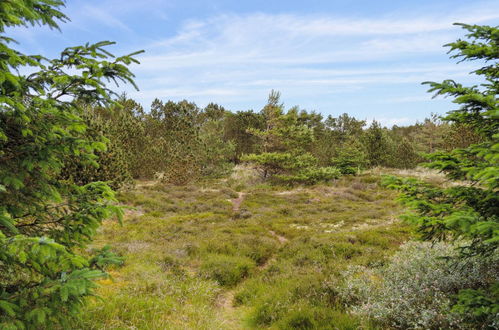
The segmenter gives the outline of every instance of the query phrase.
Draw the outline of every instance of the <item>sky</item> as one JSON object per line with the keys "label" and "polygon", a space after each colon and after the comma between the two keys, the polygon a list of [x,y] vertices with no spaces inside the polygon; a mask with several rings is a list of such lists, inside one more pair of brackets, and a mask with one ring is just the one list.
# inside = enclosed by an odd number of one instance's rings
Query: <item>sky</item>
{"label": "sky", "polygon": [[469,74],[479,63],[465,62],[458,64],[450,58],[444,45],[464,36],[465,31],[452,23],[499,25],[499,1],[425,0],[331,0],[325,1],[263,0],[68,0],[63,11],[72,21],[60,25],[61,31],[38,27],[9,29],[7,33],[19,42],[18,49],[28,53],[56,57],[65,47],[104,40],[117,41],[110,49],[115,55],[123,55],[138,50],[146,51],[138,57],[141,64],[132,66],[140,92],[129,86],[121,86],[114,89],[140,102],[147,111],[153,99],[177,101],[187,99],[202,107],[211,102],[217,103],[232,111],[252,109],[258,111],[264,106],[271,89],[280,91],[286,108],[294,106],[328,115],[337,116],[345,112],[360,119],[377,120],[387,126],[412,124],[434,113],[442,114],[457,107],[449,99],[434,98],[420,82],[452,79],[467,84],[477,84],[477,78]]}

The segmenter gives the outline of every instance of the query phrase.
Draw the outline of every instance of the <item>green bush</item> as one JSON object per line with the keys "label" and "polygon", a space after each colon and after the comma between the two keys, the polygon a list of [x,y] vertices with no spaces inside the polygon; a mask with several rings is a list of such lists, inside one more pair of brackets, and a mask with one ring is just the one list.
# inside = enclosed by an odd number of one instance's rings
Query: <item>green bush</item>
{"label": "green bush", "polygon": [[260,172],[264,178],[268,178],[274,175],[296,172],[316,165],[317,161],[313,156],[307,153],[298,155],[288,152],[264,152],[266,153],[245,155],[241,159],[245,162],[252,163]]}
{"label": "green bush", "polygon": [[402,246],[399,252],[393,256],[387,266],[380,268],[368,268],[360,266],[354,266],[344,273],[345,285],[340,288],[340,295],[345,303],[350,306],[353,313],[368,317],[372,317],[384,325],[399,328],[450,329],[494,328],[497,324],[496,315],[489,314],[488,318],[483,318],[481,323],[476,323],[476,316],[470,313],[464,313],[460,314],[453,311],[452,307],[456,300],[456,295],[460,290],[487,286],[499,279],[497,271],[499,264],[499,256],[486,259],[475,257],[467,260],[455,259],[458,255],[456,246],[443,243],[432,244],[425,242],[409,242]]}
{"label": "green bush", "polygon": [[122,141],[112,136],[112,125],[110,121],[96,114],[97,110],[90,107],[85,107],[82,117],[87,127],[85,134],[85,139],[97,142],[101,138],[106,144],[106,149],[95,153],[97,157],[97,164],[86,164],[82,158],[73,155],[65,159],[64,165],[59,178],[70,180],[78,185],[82,185],[97,181],[107,182],[114,189],[133,184],[132,174],[130,168],[130,162]]}
{"label": "green bush", "polygon": [[250,321],[256,326],[268,326],[282,319],[284,315],[288,312],[290,305],[290,293],[282,289],[284,288],[276,288],[272,295],[268,297],[257,302],[256,307],[253,311],[250,316]]}
{"label": "green bush", "polygon": [[223,286],[233,286],[235,285],[248,276],[255,267],[255,262],[249,258],[237,256],[217,255],[209,255],[204,258],[200,270],[200,274],[205,277],[216,281]]}
{"label": "green bush", "polygon": [[367,155],[365,149],[359,141],[351,139],[342,145],[338,152],[338,155],[331,160],[331,164],[337,168],[341,174],[348,175],[355,175],[359,173],[361,169],[365,168],[368,162],[367,159]]}
{"label": "green bush", "polygon": [[286,316],[280,323],[282,329],[317,329],[318,327],[317,322],[316,324],[315,318],[314,311],[309,308],[303,307],[292,311],[286,315]]}

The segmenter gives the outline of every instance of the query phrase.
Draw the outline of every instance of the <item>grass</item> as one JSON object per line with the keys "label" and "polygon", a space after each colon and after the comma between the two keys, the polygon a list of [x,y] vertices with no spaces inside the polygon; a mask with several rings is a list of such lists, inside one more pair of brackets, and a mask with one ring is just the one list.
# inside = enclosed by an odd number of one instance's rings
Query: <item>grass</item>
{"label": "grass", "polygon": [[[396,202],[394,192],[379,187],[379,175],[369,174],[359,177],[346,177],[328,185],[289,189],[261,184],[240,184],[230,179],[180,187],[164,185],[138,184],[134,190],[120,193],[119,200],[128,207],[123,227],[113,221],[107,221],[101,229],[94,248],[110,244],[115,251],[126,258],[123,266],[109,270],[113,278],[104,280],[98,292],[102,299],[91,299],[76,327],[88,329],[240,329],[250,328],[295,329],[341,329],[374,328],[374,324],[346,313],[336,291],[341,272],[351,264],[368,265],[383,263],[411,234],[408,228],[397,221],[397,215],[402,211]],[[236,210],[231,201],[239,197],[238,191],[244,192],[244,198]]]}

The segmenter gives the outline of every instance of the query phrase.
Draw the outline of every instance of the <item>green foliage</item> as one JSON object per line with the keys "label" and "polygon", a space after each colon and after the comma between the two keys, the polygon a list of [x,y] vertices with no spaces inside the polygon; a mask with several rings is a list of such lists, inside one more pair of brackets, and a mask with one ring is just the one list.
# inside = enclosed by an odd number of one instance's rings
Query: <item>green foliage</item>
{"label": "green foliage", "polygon": [[203,276],[216,281],[223,286],[234,286],[250,274],[255,265],[254,261],[246,257],[219,255],[210,255],[205,257],[201,266],[200,271]]}
{"label": "green foliage", "polygon": [[182,185],[195,180],[201,176],[219,176],[225,174],[231,167],[229,163],[234,157],[234,144],[230,141],[225,141],[223,133],[225,110],[215,104],[211,104],[202,111],[195,104],[186,101],[176,102],[169,101],[165,103],[157,99],[152,102],[150,113],[145,113],[141,106],[132,100],[122,96],[116,109],[98,109],[97,113],[92,115],[93,120],[103,120],[107,125],[106,136],[117,145],[115,149],[123,152],[124,158],[113,157],[114,167],[118,170],[128,170],[134,178],[143,178],[147,179],[158,178],[166,182]]}
{"label": "green foliage", "polygon": [[407,169],[412,168],[416,168],[417,164],[421,162],[421,158],[416,151],[413,143],[410,143],[408,139],[402,138],[396,145],[395,150],[395,154],[392,159],[391,165],[394,167]]}
{"label": "green foliage", "polygon": [[103,133],[110,141],[117,153],[115,157],[120,164],[117,166],[122,174],[122,178],[127,176],[123,175],[128,171],[133,178],[138,178],[145,177],[145,175],[150,169],[148,161],[151,148],[154,144],[146,133],[144,123],[145,113],[141,105],[123,95],[118,98],[116,106],[109,108],[92,108],[91,117],[98,122],[103,122],[106,128]]}
{"label": "green foliage", "polygon": [[[98,113],[96,109],[85,107],[81,116],[86,124],[85,139],[94,143],[106,143],[106,148],[95,152],[97,157],[96,162],[98,166],[94,164],[87,164],[79,157],[68,157],[65,161],[60,177],[63,179],[70,180],[79,185],[87,184],[96,181],[106,181],[113,189],[117,189],[123,186],[132,184],[133,180],[130,168],[131,166],[123,140],[116,135],[112,122]],[[102,141],[95,141],[99,139]]]}
{"label": "green foliage", "polygon": [[229,172],[232,168],[230,160],[235,158],[235,144],[231,141],[224,141],[223,136],[223,121],[210,119],[203,123],[200,129],[199,138],[201,143],[199,153],[201,154],[200,161],[201,167],[201,172],[203,176],[219,177]]}
{"label": "green foliage", "polygon": [[145,120],[145,132],[149,135],[155,149],[151,155],[152,157],[151,162],[154,172],[161,173],[162,180],[171,183],[181,185],[199,177],[201,166],[199,160],[200,155],[198,151],[200,146],[198,116],[200,111],[194,103],[190,103],[184,100],[177,103],[170,101],[164,103],[157,99],[152,102],[150,113]]}
{"label": "green foliage", "polygon": [[[67,159],[73,157],[80,159],[82,163],[97,165],[98,157],[95,153],[106,151],[105,139],[98,137],[88,141],[81,104],[89,103],[104,106],[114,104],[110,97],[115,94],[105,85],[109,80],[133,83],[133,75],[126,66],[137,62],[132,55],[115,57],[105,49],[111,41],[66,48],[58,59],[49,60],[41,56],[27,56],[7,46],[14,41],[3,35],[6,27],[25,26],[39,24],[57,28],[57,22],[68,19],[59,10],[64,2],[55,0],[32,1],[22,0],[17,1],[3,1],[0,5],[0,47],[2,54],[0,61],[0,243],[0,304],[3,311],[0,315],[0,328],[44,328],[48,326],[65,325],[68,318],[78,314],[85,297],[92,294],[95,280],[106,275],[95,268],[90,260],[78,254],[78,250],[90,242],[102,220],[114,214],[121,216],[121,210],[113,205],[114,192],[103,182],[92,182],[82,185],[60,179],[60,173]],[[28,66],[28,76],[17,73]]]}
{"label": "green foliage", "polygon": [[377,121],[373,121],[370,127],[366,131],[363,137],[362,142],[365,147],[367,155],[367,159],[371,167],[382,166],[388,166],[391,160],[391,156],[393,155],[393,144],[390,138],[385,131]]}
{"label": "green foliage", "polygon": [[241,160],[252,163],[262,174],[263,178],[273,178],[285,183],[298,183],[313,184],[322,181],[327,181],[337,177],[339,173],[336,169],[328,167],[324,168],[317,167],[318,160],[308,151],[315,140],[313,127],[306,122],[320,121],[321,118],[313,115],[309,116],[306,112],[299,112],[297,108],[292,108],[285,114],[283,110],[283,105],[279,104],[280,94],[273,90],[269,96],[268,104],[262,110],[266,126],[263,130],[253,129],[248,131],[260,139],[264,152],[257,154],[242,155]]}
{"label": "green foliage", "polygon": [[279,174],[283,174],[287,172],[293,172],[298,170],[302,170],[308,167],[314,166],[316,162],[315,158],[309,154],[295,155],[288,152],[267,152],[259,154],[252,154],[243,156],[241,160],[253,163],[261,172],[264,178]]}
{"label": "green foliage", "polygon": [[499,284],[497,282],[484,289],[475,290],[471,289],[465,289],[460,291],[458,297],[458,301],[453,307],[452,311],[463,315],[467,315],[470,319],[470,325],[475,324],[490,324],[492,328],[497,327],[499,325],[495,319],[499,312],[499,304],[497,303],[499,300]]}
{"label": "green foliage", "polygon": [[[474,290],[462,290],[460,296],[460,305],[452,307],[455,300],[455,293],[464,288],[481,287],[499,279],[496,270],[499,260],[497,256],[486,259],[475,257],[455,262],[451,258],[457,256],[456,246],[444,243],[410,242],[403,245],[384,267],[372,267],[352,266],[344,273],[345,283],[339,290],[344,303],[351,306],[351,311],[357,315],[374,318],[384,327],[434,329],[494,329],[497,325],[497,310],[493,309],[493,292],[486,298],[483,292],[477,296]],[[473,303],[481,304],[486,299],[486,303],[475,310]]]}
{"label": "green foliage", "polygon": [[343,144],[341,149],[338,152],[337,156],[332,159],[331,163],[339,170],[341,174],[347,174],[355,175],[359,173],[361,169],[365,168],[367,164],[367,155],[365,150],[361,143],[358,140],[352,139]]}
{"label": "green foliage", "polygon": [[286,151],[296,153],[302,152],[307,149],[314,140],[313,130],[309,127],[300,121],[300,117],[296,109],[292,109],[285,114],[283,104],[280,104],[280,92],[272,91],[269,96],[268,102],[261,112],[265,120],[265,128],[260,130],[258,129],[250,129],[249,132],[261,140],[263,151],[267,153],[274,152],[281,152]]}
{"label": "green foliage", "polygon": [[97,268],[102,270],[109,266],[114,265],[122,265],[124,262],[124,258],[118,255],[112,251],[110,246],[107,245],[100,249],[94,249],[91,251],[93,256],[89,261],[89,265]]}
{"label": "green foliage", "polygon": [[[473,60],[482,60],[486,65],[473,72],[486,82],[480,86],[466,87],[451,80],[446,80],[440,83],[426,82],[434,94],[452,96],[459,109],[449,112],[445,120],[456,125],[464,125],[468,129],[473,129],[475,136],[479,136],[475,143],[449,151],[441,151],[428,155],[430,162],[426,166],[443,171],[450,180],[460,180],[448,188],[437,187],[421,182],[391,178],[387,179],[387,184],[402,191],[404,201],[410,205],[414,212],[406,217],[417,225],[424,238],[430,240],[450,240],[465,239],[469,243],[461,247],[462,257],[491,255],[496,254],[499,246],[499,197],[498,193],[499,181],[499,111],[497,96],[499,92],[499,69],[497,65],[499,36],[499,29],[495,27],[458,24],[468,31],[467,40],[458,40],[447,45],[454,54],[452,58],[458,58],[462,61]],[[499,304],[496,299],[493,303],[493,307],[488,306],[487,300],[473,299],[472,291],[462,291],[460,305],[475,309],[480,316],[485,311],[493,311]],[[476,297],[482,296],[478,290]],[[485,305],[479,306],[482,300]]]}
{"label": "green foliage", "polygon": [[259,152],[261,148],[258,137],[250,133],[254,130],[259,130],[263,129],[265,124],[263,115],[259,113],[255,113],[252,111],[238,111],[235,113],[226,113],[223,132],[225,141],[232,141],[235,145],[235,153],[233,161],[237,163],[240,161],[240,157],[244,154],[251,154]]}
{"label": "green foliage", "polygon": [[333,160],[339,157],[349,157],[352,155],[347,155],[347,149],[351,148],[353,143],[355,144],[359,142],[364,134],[363,128],[366,122],[362,120],[358,120],[345,113],[336,118],[329,115],[320,125],[315,125],[314,132],[315,140],[312,147],[312,154],[317,157],[321,166],[328,166],[335,165]]}

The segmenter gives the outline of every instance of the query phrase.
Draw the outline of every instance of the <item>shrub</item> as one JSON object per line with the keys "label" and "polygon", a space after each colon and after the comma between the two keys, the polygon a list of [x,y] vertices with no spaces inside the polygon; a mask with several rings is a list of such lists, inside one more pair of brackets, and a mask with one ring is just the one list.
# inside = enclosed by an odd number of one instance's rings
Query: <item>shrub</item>
{"label": "shrub", "polygon": [[352,139],[346,143],[342,145],[338,152],[338,155],[331,160],[331,162],[342,174],[349,175],[355,175],[359,173],[361,169],[366,167],[367,163],[367,157],[366,152],[360,141]]}
{"label": "shrub", "polygon": [[[468,322],[474,322],[471,314],[458,314],[451,309],[459,289],[473,288],[486,286],[489,282],[497,281],[499,275],[496,271],[499,260],[497,256],[489,259],[471,258],[467,260],[455,259],[458,253],[454,245],[442,243],[433,244],[418,242],[410,242],[403,245],[400,251],[392,257],[388,265],[382,268],[371,269],[360,266],[353,266],[344,273],[345,285],[340,288],[340,295],[346,304],[351,306],[354,313],[371,317],[386,325],[399,328],[422,328],[427,329],[445,328],[468,329],[474,327]],[[490,317],[480,325],[474,324],[477,328],[489,326],[493,326],[493,321]]]}
{"label": "shrub", "polygon": [[245,257],[221,255],[207,255],[202,264],[200,272],[202,276],[216,281],[223,286],[233,286],[240,282],[243,279],[248,276],[255,266],[255,262],[250,259]]}
{"label": "shrub", "polygon": [[281,286],[280,288],[276,288],[275,292],[271,295],[264,299],[259,300],[255,308],[250,316],[250,321],[256,326],[268,326],[282,319],[283,316],[287,313],[291,303],[290,300],[290,293],[283,290]]}
{"label": "shrub", "polygon": [[70,180],[78,185],[82,185],[97,181],[101,181],[108,182],[109,186],[114,189],[118,189],[124,186],[133,184],[133,179],[131,174],[129,161],[122,141],[111,135],[112,127],[109,120],[98,115],[95,109],[88,107],[84,109],[82,117],[87,127],[85,134],[85,139],[92,141],[102,139],[107,140],[107,146],[106,150],[96,152],[98,167],[94,164],[86,164],[82,158],[71,155],[64,160],[64,165],[59,178]]}
{"label": "shrub", "polygon": [[281,323],[283,329],[317,329],[317,324],[315,320],[315,316],[313,311],[305,305],[306,306],[299,306],[302,307],[290,312]]}
{"label": "shrub", "polygon": [[307,153],[303,154],[295,154],[288,152],[266,152],[256,155],[257,154],[244,155],[241,159],[246,162],[252,163],[260,172],[264,179],[274,175],[289,173],[293,173],[314,166],[317,161],[313,156]]}

